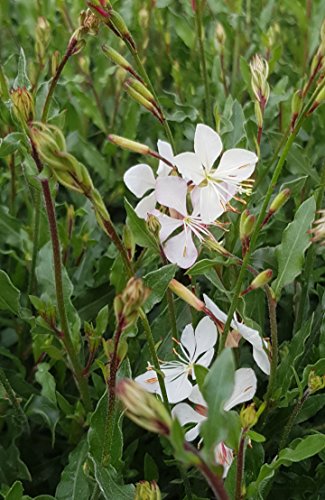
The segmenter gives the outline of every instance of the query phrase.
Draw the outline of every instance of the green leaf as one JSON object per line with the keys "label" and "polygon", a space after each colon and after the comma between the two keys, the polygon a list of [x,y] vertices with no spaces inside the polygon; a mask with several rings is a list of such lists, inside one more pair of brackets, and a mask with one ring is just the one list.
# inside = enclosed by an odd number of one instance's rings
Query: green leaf
{"label": "green leaf", "polygon": [[119,484],[118,476],[116,471],[111,465],[106,468],[101,465],[95,460],[91,457],[94,467],[94,472],[96,481],[103,496],[105,500],[134,500],[135,488],[133,484],[123,485]]}
{"label": "green leaf", "polygon": [[0,158],[8,156],[12,154],[18,149],[23,136],[20,132],[14,132],[7,135],[7,136],[2,139],[0,139]]}
{"label": "green leaf", "polygon": [[9,277],[4,271],[0,270],[0,288],[1,292],[0,297],[0,310],[5,310],[13,312],[15,315],[19,315],[20,305],[19,300],[20,296],[20,292],[13,284]]}
{"label": "green leaf", "polygon": [[143,307],[146,313],[150,311],[154,306],[162,300],[168,287],[169,282],[173,279],[177,270],[177,266],[173,264],[163,266],[163,267],[155,271],[151,272],[144,276],[143,280],[145,284],[151,291],[151,292]]}
{"label": "green leaf", "polygon": [[83,470],[83,466],[86,460],[88,448],[87,442],[84,440],[69,454],[69,462],[61,474],[61,478],[56,490],[56,500],[89,500],[89,484]]}
{"label": "green leaf", "polygon": [[18,63],[18,73],[13,86],[15,89],[19,87],[21,88],[26,87],[28,90],[31,86],[31,84],[27,74],[27,66],[25,54],[23,48],[21,48]]}
{"label": "green leaf", "polygon": [[194,368],[195,378],[201,392],[203,389],[204,382],[206,377],[209,372],[209,370],[205,367],[201,365],[194,365]]}
{"label": "green leaf", "polygon": [[282,465],[289,466],[296,462],[300,462],[321,452],[325,447],[325,434],[315,434],[302,439],[298,439],[292,442],[291,446],[281,451],[278,457],[270,464],[263,465],[256,480],[249,485],[247,491],[247,497],[251,499],[264,499],[263,491],[271,479],[274,475],[276,470]]}
{"label": "green leaf", "polygon": [[108,307],[106,304],[98,313],[96,319],[96,333],[99,337],[105,333],[108,323]]}
{"label": "green leaf", "polygon": [[23,486],[21,482],[19,481],[15,481],[15,482],[11,487],[5,496],[5,500],[22,500],[23,496]]}
{"label": "green leaf", "polygon": [[128,224],[134,237],[135,241],[139,246],[152,249],[157,252],[158,248],[157,243],[154,237],[150,232],[147,227],[146,223],[143,219],[139,218],[129,202],[125,198],[125,207],[127,214],[128,220]]}
{"label": "green leaf", "polygon": [[205,446],[211,451],[216,444],[222,440],[225,440],[228,434],[227,423],[227,415],[223,408],[226,401],[231,396],[234,384],[234,376],[235,366],[233,356],[231,349],[225,349],[217,358],[210,369],[208,374],[205,379],[202,390],[202,393],[208,406],[208,416],[206,421],[202,424],[201,431],[204,441]]}
{"label": "green leaf", "polygon": [[49,371],[51,366],[47,363],[39,363],[37,366],[37,370],[35,374],[35,379],[42,387],[41,395],[47,398],[55,405],[57,404],[56,395],[56,384],[55,379]]}
{"label": "green leaf", "polygon": [[287,227],[284,232],[281,243],[276,249],[276,253],[278,264],[278,276],[272,286],[277,297],[280,296],[282,288],[293,281],[300,273],[302,269],[304,260],[304,253],[310,244],[310,238],[307,232],[315,216],[316,204],[313,195],[303,203],[297,211],[294,220]]}
{"label": "green leaf", "polygon": [[59,411],[57,408],[49,399],[42,396],[37,396],[33,395],[27,404],[25,409],[26,415],[30,417],[35,416],[39,416],[50,430],[52,435],[52,446],[54,446],[55,438],[55,431],[60,415]]}
{"label": "green leaf", "polygon": [[0,445],[0,483],[6,484],[10,484],[18,479],[23,480],[31,481],[31,476],[29,471],[26,465],[20,457],[20,452],[16,445],[13,442],[8,448],[4,448],[4,447]]}
{"label": "green leaf", "polygon": [[266,438],[261,434],[257,433],[256,431],[250,430],[247,432],[247,436],[253,441],[260,443],[265,442]]}

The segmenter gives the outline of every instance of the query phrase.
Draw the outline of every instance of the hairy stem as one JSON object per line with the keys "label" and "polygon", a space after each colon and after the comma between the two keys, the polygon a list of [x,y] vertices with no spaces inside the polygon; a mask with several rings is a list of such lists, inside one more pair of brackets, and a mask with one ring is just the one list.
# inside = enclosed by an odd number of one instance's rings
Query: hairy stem
{"label": "hairy stem", "polygon": [[271,337],[272,350],[271,361],[270,374],[268,386],[266,395],[265,399],[268,404],[273,394],[274,386],[276,379],[276,371],[278,363],[278,346],[277,323],[276,312],[277,302],[270,287],[267,284],[264,288],[267,296],[268,304],[270,325]]}
{"label": "hairy stem", "polygon": [[288,441],[289,436],[295,421],[295,420],[300,412],[305,402],[308,398],[310,394],[309,388],[308,390],[307,388],[301,399],[299,399],[295,406],[285,427],[282,436],[280,440],[279,447],[278,451],[279,451],[285,447]]}
{"label": "hairy stem", "polygon": [[28,291],[28,295],[32,294],[34,290],[35,284],[35,273],[38,251],[39,240],[39,236],[41,209],[41,192],[36,189],[34,200],[34,216],[33,239],[33,245],[31,265],[29,274]]}
{"label": "hairy stem", "polygon": [[206,118],[208,123],[212,123],[213,119],[209,83],[204,45],[204,31],[202,19],[202,0],[196,0],[196,4],[195,11],[196,20],[197,36],[199,45],[201,68],[204,82],[205,94],[205,102]]}
{"label": "hairy stem", "polygon": [[241,435],[238,453],[237,458],[236,481],[235,500],[241,500],[242,498],[242,486],[244,470],[245,456],[246,433],[246,429],[243,429]]}

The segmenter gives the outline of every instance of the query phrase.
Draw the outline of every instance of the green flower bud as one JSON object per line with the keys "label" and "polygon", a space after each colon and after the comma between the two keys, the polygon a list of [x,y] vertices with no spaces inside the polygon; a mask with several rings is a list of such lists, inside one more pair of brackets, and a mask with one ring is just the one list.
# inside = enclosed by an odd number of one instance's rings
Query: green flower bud
{"label": "green flower bud", "polygon": [[128,84],[127,80],[124,84],[124,86],[129,96],[153,114],[160,120],[160,116],[157,111],[156,107],[141,94]]}
{"label": "green flower bud", "polygon": [[256,220],[256,217],[247,210],[246,210],[242,212],[240,220],[240,239],[243,240],[249,238],[253,231]]}
{"label": "green flower bud", "polygon": [[154,395],[147,392],[138,384],[132,380],[128,379],[123,379],[117,384],[116,393],[126,409],[126,414],[133,422],[147,430],[163,435],[167,436],[170,434],[172,423],[171,417],[161,401],[157,399]]}
{"label": "green flower bud", "polygon": [[169,284],[169,289],[183,300],[189,304],[190,306],[199,311],[203,311],[205,308],[205,306],[203,302],[195,296],[193,292],[192,292],[182,284],[175,279],[172,279]]}
{"label": "green flower bud", "polygon": [[126,24],[122,16],[117,12],[113,10],[110,10],[109,17],[110,22],[113,26],[119,33],[123,39],[124,39],[131,45],[134,50],[136,50],[136,45],[130,32],[128,29]]}
{"label": "green flower bud", "polygon": [[273,273],[271,269],[267,269],[257,275],[252,282],[249,289],[254,290],[260,288],[266,285],[272,278]]}
{"label": "green flower bud", "polygon": [[13,89],[10,94],[11,99],[13,107],[13,112],[17,119],[23,122],[23,123],[27,123],[33,119],[34,115],[34,102],[33,98],[31,94],[26,87],[20,88],[19,86],[17,89]]}
{"label": "green flower bud", "polygon": [[270,89],[267,81],[269,70],[268,62],[263,58],[257,54],[253,58],[250,63],[251,77],[251,86],[257,100],[261,105],[263,110],[269,98]]}
{"label": "green flower bud", "polygon": [[124,149],[126,149],[133,152],[143,154],[143,155],[150,154],[150,149],[149,147],[145,145],[125,138],[117,135],[111,134],[109,135],[108,136],[108,140],[114,144]]}
{"label": "green flower bud", "polygon": [[308,388],[311,394],[323,389],[325,386],[325,375],[321,376],[316,375],[315,371],[311,371],[309,374],[308,381]]}
{"label": "green flower bud", "polygon": [[148,88],[139,81],[133,78],[130,78],[124,83],[128,86],[133,89],[142,96],[149,101],[153,103],[155,102],[154,96],[153,95],[148,89]]}
{"label": "green flower bud", "polygon": [[272,214],[279,210],[279,209],[283,207],[288,200],[291,194],[290,188],[286,188],[279,193],[278,194],[271,203],[269,211],[273,213]]}
{"label": "green flower bud", "polygon": [[161,500],[161,494],[158,486],[156,482],[154,481],[150,482],[146,481],[140,481],[140,482],[136,484],[136,488],[134,500]]}
{"label": "green flower bud", "polygon": [[111,47],[106,45],[102,45],[102,49],[105,55],[115,64],[122,67],[124,69],[128,71],[131,66],[130,65],[128,61],[118,52]]}
{"label": "green flower bud", "polygon": [[224,46],[226,38],[226,34],[223,26],[221,23],[217,22],[215,32],[215,37],[219,45]]}
{"label": "green flower bud", "polygon": [[252,427],[256,424],[258,419],[257,417],[257,413],[255,409],[255,406],[256,405],[252,404],[247,407],[242,409],[240,413],[240,419],[243,429],[248,429]]}

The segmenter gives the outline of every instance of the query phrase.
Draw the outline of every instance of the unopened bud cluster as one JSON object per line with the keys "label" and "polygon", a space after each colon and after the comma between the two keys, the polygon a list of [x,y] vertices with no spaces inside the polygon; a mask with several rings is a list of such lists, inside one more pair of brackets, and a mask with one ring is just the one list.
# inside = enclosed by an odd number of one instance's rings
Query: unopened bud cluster
{"label": "unopened bud cluster", "polygon": [[136,489],[135,493],[134,500],[161,500],[161,493],[159,488],[156,482],[154,481],[149,482],[147,481],[140,481],[140,482],[136,484]]}
{"label": "unopened bud cluster", "polygon": [[240,413],[240,419],[242,427],[247,430],[254,426],[257,422],[258,418],[254,403],[244,408],[242,409]]}
{"label": "unopened bud cluster", "polygon": [[48,47],[50,41],[51,29],[49,24],[45,17],[39,17],[37,21],[35,32],[35,51],[39,62],[42,67],[45,63],[46,55],[46,51]]}
{"label": "unopened bud cluster", "polygon": [[309,372],[308,383],[308,389],[310,394],[312,394],[316,392],[325,388],[325,375],[321,376],[317,375],[314,371]]}
{"label": "unopened bud cluster", "polygon": [[12,109],[15,116],[18,120],[24,123],[27,123],[33,120],[34,114],[34,102],[33,98],[31,94],[26,87],[18,87],[17,89],[13,89],[10,94],[11,99],[12,103]]}
{"label": "unopened bud cluster", "polygon": [[268,101],[270,93],[269,85],[267,79],[268,79],[269,69],[268,62],[263,58],[260,55],[256,54],[253,58],[250,63],[251,77],[251,85],[253,92],[255,96],[255,112],[257,123],[259,128],[263,128],[263,118],[264,110]]}
{"label": "unopened bud cluster", "polygon": [[105,221],[110,221],[110,217],[100,194],[94,187],[92,180],[86,167],[81,163],[72,155],[66,151],[66,146],[65,139],[61,131],[57,127],[39,122],[32,122],[30,129],[30,136],[42,161],[46,164],[52,174],[59,183],[70,189],[83,194],[91,201],[94,207],[99,224],[106,230]]}
{"label": "unopened bud cluster", "polygon": [[137,320],[139,313],[140,308],[148,297],[150,293],[149,289],[145,287],[144,282],[139,278],[132,277],[128,282],[125,288],[121,294],[115,297],[114,304],[114,309],[117,322],[123,322],[124,326],[128,326],[132,324]]}
{"label": "unopened bud cluster", "polygon": [[123,379],[117,384],[116,391],[117,395],[125,407],[127,416],[138,425],[147,430],[163,435],[168,436],[170,433],[172,422],[171,417],[161,401],[145,390],[138,384],[132,380],[128,379]]}

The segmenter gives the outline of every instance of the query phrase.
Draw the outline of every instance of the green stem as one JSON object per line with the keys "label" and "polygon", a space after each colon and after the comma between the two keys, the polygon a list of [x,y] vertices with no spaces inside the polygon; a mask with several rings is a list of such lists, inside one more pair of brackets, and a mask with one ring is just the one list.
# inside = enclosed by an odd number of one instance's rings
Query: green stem
{"label": "green stem", "polygon": [[41,211],[41,193],[37,190],[35,194],[34,203],[34,217],[33,240],[33,248],[31,266],[29,275],[28,290],[28,295],[32,294],[34,290],[35,284],[35,272],[38,252],[39,238],[40,219]]}
{"label": "green stem", "polygon": [[170,320],[171,328],[172,332],[172,336],[176,339],[178,338],[177,323],[176,317],[174,300],[173,295],[170,289],[168,288],[166,292],[167,302]]}
{"label": "green stem", "polygon": [[142,309],[140,309],[139,314],[144,328],[149,350],[150,352],[152,363],[157,375],[158,380],[164,403],[167,410],[170,411],[169,405],[164,379],[160,371],[160,365],[159,361],[155,347],[154,339],[152,333],[151,328],[146,315]]}
{"label": "green stem", "polygon": [[174,139],[167,119],[165,113],[154,88],[142,62],[139,56],[137,51],[135,51],[132,47],[128,45],[129,48],[136,63],[140,75],[143,79],[147,85],[149,89],[153,95],[158,106],[161,112],[162,118],[162,123],[165,130],[166,135],[171,145],[174,152],[176,152]]}
{"label": "green stem", "polygon": [[237,79],[238,63],[239,58],[240,40],[241,35],[239,27],[239,20],[237,16],[236,25],[236,30],[235,35],[234,46],[232,64],[231,88],[231,93],[233,96],[234,92]]}
{"label": "green stem", "polygon": [[301,399],[299,399],[295,406],[285,427],[280,441],[278,452],[283,449],[286,445],[288,441],[289,436],[295,421],[303,406],[305,402],[308,398],[310,394],[309,389],[306,389]]}
{"label": "green stem", "polygon": [[195,11],[196,21],[197,35],[199,46],[201,63],[201,67],[205,90],[205,98],[206,118],[208,123],[213,123],[213,115],[212,111],[210,91],[205,52],[204,47],[204,31],[202,19],[202,0],[196,0],[196,6]]}
{"label": "green stem", "polygon": [[270,325],[272,350],[270,374],[267,392],[265,397],[267,404],[268,404],[273,394],[274,386],[276,379],[276,371],[278,363],[278,346],[277,323],[276,312],[277,302],[270,287],[267,284],[264,288],[267,296],[268,304]]}
{"label": "green stem", "polygon": [[2,66],[0,64],[0,88],[2,92],[4,100],[8,100],[10,99],[10,95],[8,87],[6,80],[5,74],[4,74]]}
{"label": "green stem", "polygon": [[[311,245],[307,252],[303,275],[302,280],[303,284],[300,297],[297,314],[295,325],[295,333],[301,328],[303,321],[305,308],[306,306],[310,280],[315,261],[316,253],[315,245]],[[325,186],[325,167],[323,167],[322,172],[320,185],[316,201],[316,210],[319,210],[321,207]]]}
{"label": "green stem", "polygon": [[15,420],[20,427],[24,424],[28,427],[28,423],[27,418],[21,407],[19,402],[12,388],[10,383],[5,374],[4,370],[0,367],[0,382],[6,392],[8,398],[12,406],[15,413]]}

